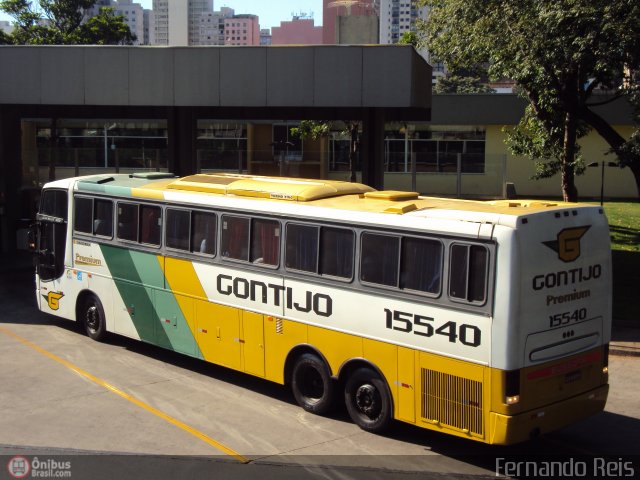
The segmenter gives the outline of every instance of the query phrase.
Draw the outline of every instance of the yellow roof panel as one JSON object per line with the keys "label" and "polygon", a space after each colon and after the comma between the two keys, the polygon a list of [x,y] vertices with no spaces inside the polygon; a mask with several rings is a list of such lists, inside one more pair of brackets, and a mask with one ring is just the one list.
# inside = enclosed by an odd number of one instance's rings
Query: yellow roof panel
{"label": "yellow roof panel", "polygon": [[362,194],[375,190],[362,184],[338,181],[301,179],[257,176],[234,174],[197,174],[177,180],[166,186],[169,189],[195,191],[203,193],[209,193],[294,201],[308,201],[337,196],[353,194]]}

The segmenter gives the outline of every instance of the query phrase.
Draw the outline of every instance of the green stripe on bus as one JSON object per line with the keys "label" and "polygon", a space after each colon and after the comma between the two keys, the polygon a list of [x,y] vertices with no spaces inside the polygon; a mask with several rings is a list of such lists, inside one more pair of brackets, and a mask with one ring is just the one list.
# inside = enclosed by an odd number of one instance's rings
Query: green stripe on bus
{"label": "green stripe on bus", "polygon": [[[171,345],[164,330],[158,327],[159,321],[153,302],[154,290],[150,285],[144,285],[140,272],[136,263],[140,266],[144,264],[148,265],[152,262],[144,262],[139,259],[134,263],[133,255],[146,255],[157,264],[154,255],[134,252],[125,248],[114,247],[106,245],[99,245],[123,302],[129,312],[132,321],[140,338],[147,342],[164,346]],[[149,280],[148,273],[144,272],[145,279]],[[156,280],[155,284],[164,283],[160,280]]]}

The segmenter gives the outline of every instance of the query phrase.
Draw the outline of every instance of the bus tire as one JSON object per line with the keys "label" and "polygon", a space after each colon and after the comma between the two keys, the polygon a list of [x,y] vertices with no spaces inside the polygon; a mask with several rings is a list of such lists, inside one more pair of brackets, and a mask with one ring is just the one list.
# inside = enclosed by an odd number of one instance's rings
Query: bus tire
{"label": "bus tire", "polygon": [[81,310],[81,319],[82,325],[87,335],[92,339],[98,341],[103,341],[107,334],[106,323],[106,319],[102,305],[97,296],[90,294],[84,299],[83,306]]}
{"label": "bus tire", "polygon": [[381,433],[387,429],[392,418],[391,399],[389,391],[385,381],[373,369],[361,367],[352,372],[345,385],[345,403],[351,419],[363,430],[374,433]]}
{"label": "bus tire", "polygon": [[316,355],[310,353],[306,353],[298,357],[293,368],[291,382],[292,391],[297,402],[304,410],[315,414],[322,415],[328,413],[334,404],[335,390],[335,384],[324,361]]}

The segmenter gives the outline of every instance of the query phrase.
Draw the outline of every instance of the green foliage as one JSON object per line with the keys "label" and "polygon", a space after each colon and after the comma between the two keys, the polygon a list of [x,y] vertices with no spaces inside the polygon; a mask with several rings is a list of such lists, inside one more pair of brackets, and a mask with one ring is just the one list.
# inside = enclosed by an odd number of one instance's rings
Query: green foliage
{"label": "green foliage", "polygon": [[401,45],[412,45],[416,48],[418,48],[420,44],[420,39],[417,33],[410,31],[406,31],[401,36],[397,43]]}
{"label": "green foliage", "polygon": [[136,40],[136,36],[132,34],[128,26],[124,23],[121,15],[115,15],[114,9],[110,8],[102,8],[99,15],[93,17],[85,24],[81,25],[82,37],[85,39],[86,43],[98,45],[130,45]]}
{"label": "green foliage", "polygon": [[313,139],[315,140],[321,137],[325,137],[330,135],[331,127],[331,123],[308,120],[302,120],[298,127],[292,127],[290,130],[291,135],[303,139]]}
{"label": "green foliage", "polygon": [[12,36],[5,33],[4,31],[0,30],[0,45],[10,45],[14,43],[13,41],[13,37]]}
{"label": "green foliage", "polygon": [[[323,122],[312,120],[301,120],[299,127],[291,127],[290,132],[294,137],[298,137],[302,139],[316,139],[330,136],[332,129],[339,127],[333,122]],[[350,182],[356,182],[356,167],[355,160],[357,156],[359,148],[359,137],[360,121],[344,121],[342,122],[343,129],[340,134],[349,136],[350,142],[349,156],[350,176]]]}
{"label": "green foliage", "polygon": [[593,90],[599,86],[610,88],[629,98],[628,89],[622,89],[625,67],[638,68],[640,64],[640,4],[635,0],[614,0],[603,2],[586,0],[422,0],[420,4],[431,7],[428,19],[423,25],[423,35],[430,52],[453,70],[487,63],[490,78],[513,78],[529,103],[529,110],[515,130],[509,133],[509,143],[514,152],[531,152],[537,161],[547,161],[542,174],[549,175],[560,171],[563,175],[563,192],[566,199],[575,200],[573,178],[578,152],[576,140],[592,127],[608,142],[619,158],[624,157],[630,166],[638,164],[637,172],[632,168],[640,190],[640,156],[624,150],[627,142],[591,108]]}
{"label": "green foliage", "polygon": [[1,0],[0,5],[0,10],[13,17],[15,27],[10,37],[13,44],[44,45],[54,44],[59,45],[106,44],[112,45],[121,44],[131,44],[136,38],[125,23],[122,16],[115,16],[113,9],[107,8],[101,9],[99,14],[84,22],[85,12],[95,4],[97,0],[40,0],[36,3],[29,0]]}
{"label": "green foliage", "polygon": [[495,90],[485,84],[481,83],[480,78],[471,76],[463,76],[454,74],[445,76],[439,77],[437,82],[433,90],[433,93],[440,94],[466,94],[489,93],[495,93]]}

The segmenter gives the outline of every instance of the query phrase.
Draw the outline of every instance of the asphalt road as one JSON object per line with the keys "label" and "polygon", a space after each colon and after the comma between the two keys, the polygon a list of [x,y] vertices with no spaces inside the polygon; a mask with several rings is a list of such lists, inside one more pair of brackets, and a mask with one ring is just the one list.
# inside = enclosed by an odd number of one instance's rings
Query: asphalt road
{"label": "asphalt road", "polygon": [[[603,472],[610,478],[631,473],[640,478],[639,448],[640,436],[640,358],[627,356],[610,357],[610,395],[606,411],[581,423],[524,444],[508,447],[495,447],[459,439],[397,423],[386,436],[368,434],[351,423],[344,409],[328,417],[313,416],[299,408],[287,388],[121,337],[112,336],[107,343],[96,343],[77,331],[73,323],[37,312],[32,272],[22,270],[0,274],[0,463],[0,478],[14,478],[9,472],[23,473],[21,456],[30,464],[31,472],[58,478],[234,478],[286,479],[295,478],[351,479],[496,478],[496,464],[504,474],[505,462],[561,460],[564,468],[588,469],[588,478]],[[528,478],[522,471],[513,477]]]}

